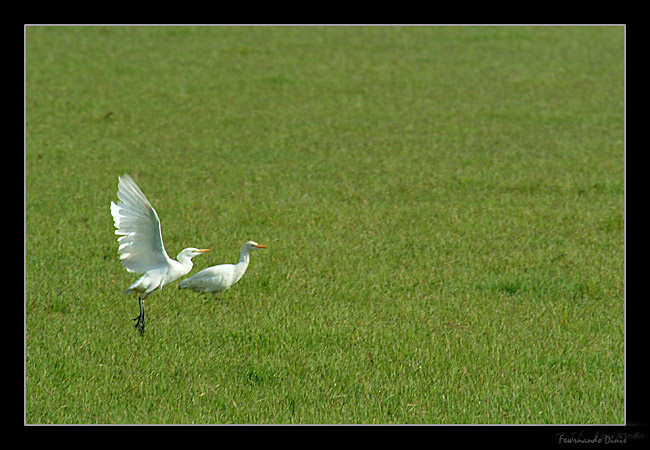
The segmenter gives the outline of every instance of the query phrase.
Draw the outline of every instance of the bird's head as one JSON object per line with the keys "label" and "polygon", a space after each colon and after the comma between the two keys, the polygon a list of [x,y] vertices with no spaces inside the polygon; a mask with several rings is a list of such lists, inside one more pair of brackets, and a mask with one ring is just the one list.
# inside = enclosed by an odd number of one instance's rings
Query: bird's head
{"label": "bird's head", "polygon": [[268,246],[261,245],[254,241],[249,241],[243,246],[249,250],[265,249]]}
{"label": "bird's head", "polygon": [[182,250],[178,256],[178,259],[180,259],[181,255],[188,258],[192,259],[193,257],[198,256],[204,253],[210,252],[210,249],[187,248],[186,248]]}

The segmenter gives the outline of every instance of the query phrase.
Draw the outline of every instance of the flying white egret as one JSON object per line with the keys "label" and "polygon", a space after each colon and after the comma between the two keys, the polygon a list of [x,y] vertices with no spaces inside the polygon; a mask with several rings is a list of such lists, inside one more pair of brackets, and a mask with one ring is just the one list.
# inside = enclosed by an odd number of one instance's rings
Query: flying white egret
{"label": "flying white egret", "polygon": [[149,201],[134,181],[127,173],[118,178],[118,197],[120,201],[116,204],[111,200],[111,212],[116,230],[114,234],[122,236],[117,239],[119,244],[118,252],[122,264],[127,271],[144,275],[128,287],[124,292],[128,294],[135,292],[139,292],[140,315],[132,320],[137,320],[135,326],[142,336],[145,328],[145,298],[190,272],[193,266],[192,258],[211,250],[207,249],[185,248],[177,255],[177,261],[169,258],[163,243],[159,218],[157,213]]}
{"label": "flying white egret", "polygon": [[225,264],[213,266],[205,269],[193,276],[183,280],[178,285],[179,289],[188,288],[197,292],[210,293],[217,293],[225,290],[229,288],[242,278],[249,264],[249,251],[266,248],[268,246],[261,245],[253,241],[248,241],[243,246],[240,253],[240,261],[236,264]]}

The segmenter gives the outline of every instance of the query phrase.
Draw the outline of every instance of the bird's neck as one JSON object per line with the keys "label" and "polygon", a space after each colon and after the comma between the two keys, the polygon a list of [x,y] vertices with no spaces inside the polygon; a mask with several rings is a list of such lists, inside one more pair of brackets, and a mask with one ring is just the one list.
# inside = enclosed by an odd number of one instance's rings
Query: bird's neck
{"label": "bird's neck", "polygon": [[238,281],[244,274],[246,270],[250,260],[249,256],[249,252],[247,248],[242,248],[240,255],[240,259],[238,263],[234,267],[234,279],[233,283]]}
{"label": "bird's neck", "polygon": [[177,255],[177,260],[185,274],[190,272],[193,266],[192,258],[186,254],[182,252]]}
{"label": "bird's neck", "polygon": [[245,271],[245,269],[248,266],[250,257],[249,256],[249,250],[245,247],[241,249],[240,255],[240,259],[238,264],[236,265],[241,266],[243,266]]}

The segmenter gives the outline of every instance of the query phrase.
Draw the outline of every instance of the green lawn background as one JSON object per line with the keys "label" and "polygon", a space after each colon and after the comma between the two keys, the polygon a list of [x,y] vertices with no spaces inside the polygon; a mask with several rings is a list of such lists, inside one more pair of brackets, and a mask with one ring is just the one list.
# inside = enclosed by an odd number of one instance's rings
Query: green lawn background
{"label": "green lawn background", "polygon": [[[622,27],[26,27],[25,418],[26,423],[622,423],[624,419],[624,59]],[[136,277],[120,267],[109,205],[116,197],[118,174],[130,173],[159,212],[167,252],[174,257],[184,246],[209,247],[213,252],[195,259],[195,271],[223,262],[236,262],[240,246],[250,238],[270,247],[255,254],[243,280],[219,299],[167,288],[149,300],[147,334],[140,339],[129,320],[137,314],[137,301],[121,293]]]}

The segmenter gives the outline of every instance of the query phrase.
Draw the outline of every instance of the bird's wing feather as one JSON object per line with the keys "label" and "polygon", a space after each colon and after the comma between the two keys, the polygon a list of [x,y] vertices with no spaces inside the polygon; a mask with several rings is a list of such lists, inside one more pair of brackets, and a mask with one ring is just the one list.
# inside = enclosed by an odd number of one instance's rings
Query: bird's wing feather
{"label": "bird's wing feather", "polygon": [[214,266],[204,269],[193,276],[182,281],[178,286],[182,288],[189,288],[193,290],[204,292],[219,292],[230,287],[230,281],[232,277],[232,264],[223,264],[225,265]]}
{"label": "bird's wing feather", "polygon": [[111,211],[116,229],[115,234],[122,236],[117,239],[119,244],[118,252],[123,265],[129,272],[142,273],[167,263],[169,259],[163,243],[159,218],[154,208],[129,174],[119,177],[118,190],[118,197],[120,201],[116,204],[111,201]]}

